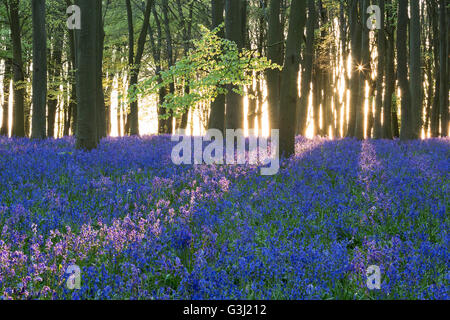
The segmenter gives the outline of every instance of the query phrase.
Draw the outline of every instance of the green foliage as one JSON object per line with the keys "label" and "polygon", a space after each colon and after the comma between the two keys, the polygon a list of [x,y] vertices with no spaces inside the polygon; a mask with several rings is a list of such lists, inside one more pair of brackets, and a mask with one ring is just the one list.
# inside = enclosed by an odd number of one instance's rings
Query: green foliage
{"label": "green foliage", "polygon": [[[162,107],[172,111],[173,116],[179,116],[186,110],[202,102],[212,101],[220,94],[226,94],[226,85],[235,85],[239,88],[233,90],[244,96],[243,86],[247,86],[252,84],[254,73],[258,74],[267,69],[281,69],[281,67],[260,56],[256,51],[244,49],[240,51],[234,42],[220,38],[217,34],[223,25],[212,31],[202,26],[203,36],[199,39],[194,41],[194,49],[169,69],[156,76],[150,78],[129,89],[128,100],[134,101],[144,96],[155,94],[162,88],[174,84],[176,88],[175,92],[167,94],[164,101],[159,102]],[[190,87],[190,92],[186,93],[183,89],[185,85]]]}

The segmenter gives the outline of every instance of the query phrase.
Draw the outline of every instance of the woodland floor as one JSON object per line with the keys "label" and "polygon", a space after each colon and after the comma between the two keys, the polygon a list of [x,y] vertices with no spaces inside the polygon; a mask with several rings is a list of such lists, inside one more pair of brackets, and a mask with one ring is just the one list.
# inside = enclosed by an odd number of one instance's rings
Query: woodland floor
{"label": "woodland floor", "polygon": [[[89,153],[74,150],[74,138],[36,142],[25,139],[0,139],[0,299],[252,299],[449,299],[449,223],[450,139],[435,139],[404,143],[397,141],[298,139],[296,157],[284,161],[277,176],[261,176],[256,166],[174,166],[170,158],[172,144],[169,137],[146,137],[142,138],[109,138],[102,141],[98,149]],[[381,290],[369,290],[366,285],[366,269],[371,264],[381,268]],[[81,268],[81,290],[69,290],[66,285],[68,267],[74,264]]]}

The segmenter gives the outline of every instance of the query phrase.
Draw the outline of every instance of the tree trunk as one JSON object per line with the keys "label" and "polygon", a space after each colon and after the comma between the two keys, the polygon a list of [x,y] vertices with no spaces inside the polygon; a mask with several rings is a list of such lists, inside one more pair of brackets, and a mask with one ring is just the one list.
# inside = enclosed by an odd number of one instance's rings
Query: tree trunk
{"label": "tree trunk", "polygon": [[385,27],[384,19],[385,17],[385,0],[379,0],[379,4],[381,16],[381,28],[378,32],[378,40],[377,38],[378,45],[377,49],[378,53],[378,64],[376,84],[375,112],[374,117],[374,138],[379,139],[383,138],[383,133],[381,121],[381,116],[383,108],[383,87],[385,71],[385,60],[386,52],[385,48],[386,44],[385,31],[384,33]]}
{"label": "tree trunk", "polygon": [[[392,100],[395,89],[396,76],[395,69],[395,47],[394,30],[392,26],[387,26],[386,57],[385,73],[386,77],[386,86],[384,96],[383,129],[383,137],[387,139],[393,139],[393,126],[392,128],[393,120],[393,115]],[[390,19],[390,12],[388,16]]]}
{"label": "tree trunk", "polygon": [[3,79],[3,95],[4,99],[2,107],[3,111],[2,116],[2,122],[0,130],[0,136],[8,136],[9,134],[9,106],[10,88],[11,82],[12,64],[10,59],[6,59],[5,62],[5,69]]}
{"label": "tree trunk", "polygon": [[98,141],[96,112],[97,92],[97,79],[94,72],[97,68],[98,58],[97,60],[98,50],[97,36],[98,20],[98,2],[102,0],[77,0],[77,4],[80,8],[82,13],[81,18],[81,29],[76,32],[77,36],[76,42],[77,66],[77,106],[78,110],[77,115],[77,130],[76,145],[77,149],[82,149],[91,150],[97,147]]}
{"label": "tree trunk", "polygon": [[352,38],[351,43],[352,58],[350,88],[351,93],[349,109],[349,121],[347,133],[347,136],[354,137],[356,132],[357,115],[358,113],[357,109],[361,107],[361,90],[360,88],[363,77],[361,70],[359,68],[362,64],[361,53],[361,46],[362,34],[361,25],[358,18],[358,4],[359,0],[352,0],[350,20]]}
{"label": "tree trunk", "polygon": [[[69,77],[71,84],[70,95],[69,110],[71,111],[71,115],[69,117],[69,125],[71,126],[73,134],[76,135],[77,113],[77,106],[76,83],[75,78],[76,74],[76,63],[75,40],[75,31],[68,29],[68,34],[70,54],[70,77]],[[67,7],[72,4],[72,0],[66,0]],[[72,122],[70,125],[70,118],[72,118]],[[69,132],[66,133],[68,136]]]}
{"label": "tree trunk", "polygon": [[440,47],[439,24],[439,9],[437,5],[434,1],[430,1],[429,5],[431,6],[431,17],[433,40],[434,69],[433,75],[435,79],[434,94],[433,101],[431,109],[431,117],[430,121],[431,131],[431,137],[439,137],[439,121],[440,113],[439,109],[440,105],[439,101],[440,97],[440,57],[439,53]]}
{"label": "tree trunk", "polygon": [[[281,66],[283,62],[283,45],[284,39],[281,21],[280,22],[281,0],[270,0],[269,5],[268,30],[268,44],[267,53],[268,59]],[[267,89],[267,97],[269,113],[269,128],[279,129],[280,89],[281,74],[279,69],[270,69],[266,71]]]}
{"label": "tree trunk", "polygon": [[[235,0],[226,0],[226,8],[225,21],[226,29],[225,31],[227,39],[235,43],[240,51],[243,47],[244,37],[242,30],[242,2]],[[227,129],[241,129],[244,127],[243,120],[243,97],[232,89],[239,88],[235,85],[230,85],[226,97],[226,115],[225,119]]]}
{"label": "tree trunk", "polygon": [[345,9],[344,0],[340,0],[340,39],[342,48],[343,56],[343,62],[344,62],[342,67],[344,75],[344,92],[342,102],[340,108],[344,110],[344,115],[342,121],[342,132],[343,136],[347,136],[347,125],[348,127],[347,118],[347,113],[348,107],[347,103],[348,91],[348,87],[350,82],[348,74],[348,58],[350,53],[349,49],[348,40],[348,29],[347,27],[348,23],[346,19],[345,14],[346,10]]}
{"label": "tree trunk", "polygon": [[[153,0],[147,0],[144,15],[143,25],[139,36],[136,54],[134,57],[134,34],[132,12],[130,0],[126,0],[129,35],[129,59],[130,73],[129,86],[132,87],[137,85],[141,62],[145,46],[146,39],[150,21],[150,16],[153,4]],[[127,121],[127,126],[131,135],[139,135],[139,124],[138,105],[138,101],[134,101],[130,103],[130,112]]]}
{"label": "tree trunk", "polygon": [[293,0],[291,6],[291,12],[289,20],[289,27],[286,48],[286,53],[283,71],[282,72],[280,105],[282,108],[280,111],[280,153],[286,157],[288,157],[295,154],[295,141],[296,121],[295,116],[298,97],[298,82],[300,55],[303,37],[303,31],[305,23],[306,0]]}
{"label": "tree trunk", "polygon": [[440,38],[440,70],[439,74],[440,80],[440,90],[439,107],[441,119],[441,137],[447,137],[448,133],[448,88],[449,84],[448,73],[448,53],[447,22],[447,18],[446,7],[448,3],[446,0],[440,0],[439,18],[440,24],[439,30]]}
{"label": "tree trunk", "polygon": [[[178,11],[178,18],[180,22],[182,30],[183,40],[183,52],[184,56],[188,56],[189,52],[189,41],[191,38],[193,7],[195,1],[192,1],[189,5],[189,14],[188,19],[184,16],[182,4],[181,0],[176,0],[177,7]],[[187,129],[188,116],[190,108],[189,107],[184,110],[182,110],[182,114],[180,122],[180,129]],[[184,91],[186,95],[190,95],[190,90],[189,79],[186,79],[184,85]]]}
{"label": "tree trunk", "polygon": [[56,92],[59,92],[60,84],[59,86],[62,64],[62,58],[63,34],[57,34],[54,39],[53,47],[53,51],[50,56],[50,68],[49,72],[51,83],[51,89],[52,91],[48,98],[47,105],[48,103],[47,128],[47,137],[54,137],[55,122],[56,112],[58,101],[58,97]]}
{"label": "tree trunk", "polygon": [[401,127],[400,136],[401,140],[406,140],[413,139],[411,124],[412,124],[411,117],[411,93],[408,79],[407,54],[407,41],[408,11],[408,0],[399,0],[398,5],[398,17],[397,40],[397,48],[398,58],[397,56],[398,65],[397,72],[399,84],[401,92]]}
{"label": "tree trunk", "polygon": [[97,129],[98,141],[107,136],[106,121],[106,115],[104,94],[103,85],[103,60],[104,40],[105,36],[103,24],[102,11],[102,3],[100,0],[97,4],[97,31],[96,29],[97,35],[97,56],[96,54],[97,61],[95,73],[96,79],[96,83],[97,95],[96,93]]}
{"label": "tree trunk", "polygon": [[[225,124],[225,94],[219,94],[211,103],[211,110],[208,127],[210,129],[217,129],[224,132]],[[212,20],[211,29],[214,29],[221,25],[224,21],[224,0],[211,0],[212,8]],[[224,33],[223,28],[217,35],[222,38],[224,37]]]}
{"label": "tree trunk", "polygon": [[[166,49],[168,68],[170,68],[174,65],[173,48],[172,34],[170,28],[170,22],[168,13],[169,11],[169,7],[168,0],[162,0],[162,7],[164,22],[164,27],[166,39]],[[169,116],[165,123],[165,134],[172,134],[173,130],[173,114],[172,110],[166,110],[165,112],[169,114]],[[169,93],[174,95],[175,90],[175,86],[173,82],[169,83]]]}
{"label": "tree trunk", "polygon": [[314,0],[308,0],[308,16],[306,30],[306,47],[303,55],[301,83],[301,91],[298,108],[297,109],[297,133],[301,135],[306,135],[306,127],[308,112],[308,105],[311,85],[313,62],[315,52],[314,48],[316,16],[317,17]]}
{"label": "tree trunk", "polygon": [[10,24],[13,54],[13,68],[14,72],[13,85],[13,113],[12,136],[19,137],[25,137],[24,103],[25,95],[25,89],[23,86],[24,76],[22,50],[21,35],[21,28],[19,14],[19,0],[9,0],[9,8]]}
{"label": "tree trunk", "polygon": [[46,52],[47,54],[46,43],[45,0],[32,0],[33,41],[33,96],[32,94],[33,102],[32,131],[31,137],[34,139],[41,139],[45,138],[45,116],[47,87],[47,63]]}
{"label": "tree trunk", "polygon": [[313,94],[312,98],[313,113],[314,129],[313,136],[317,136],[320,135],[320,116],[321,94],[321,78],[317,75],[319,74],[317,64],[316,64],[313,69],[314,69],[313,74]]}
{"label": "tree trunk", "polygon": [[361,37],[362,37],[360,45],[361,45],[361,59],[360,68],[363,70],[358,70],[359,88],[358,100],[358,104],[356,106],[356,116],[355,137],[360,140],[364,139],[364,130],[365,108],[365,95],[366,81],[369,77],[370,63],[369,40],[369,30],[365,24],[367,20],[368,16],[366,11],[368,7],[368,0],[363,0],[362,3],[358,1],[360,6],[359,7],[360,14],[362,18],[361,24],[358,23],[359,28],[361,28]]}
{"label": "tree trunk", "polygon": [[[162,41],[163,41],[161,24],[157,13],[154,4],[152,7],[152,11],[156,26],[157,34],[157,42],[155,42],[154,36],[151,25],[149,23],[149,35],[150,41],[153,57],[156,67],[155,74],[158,78],[160,84],[162,80],[160,77],[161,71],[161,61]],[[158,120],[158,134],[163,134],[167,132],[167,125],[168,121],[165,117],[167,112],[166,108],[162,108],[161,106],[165,98],[166,92],[166,88],[162,87],[159,91],[158,96],[159,96],[159,100],[157,108]]]}
{"label": "tree trunk", "polygon": [[105,102],[106,122],[106,134],[108,137],[111,133],[111,129],[112,121],[111,123],[112,98],[112,94],[115,75],[113,73],[109,73],[108,75],[107,82],[108,83],[105,96]]}
{"label": "tree trunk", "polygon": [[421,67],[421,32],[420,9],[419,1],[410,1],[410,10],[411,14],[410,27],[410,81],[411,103],[411,139],[417,139],[421,136],[423,109],[423,79]]}

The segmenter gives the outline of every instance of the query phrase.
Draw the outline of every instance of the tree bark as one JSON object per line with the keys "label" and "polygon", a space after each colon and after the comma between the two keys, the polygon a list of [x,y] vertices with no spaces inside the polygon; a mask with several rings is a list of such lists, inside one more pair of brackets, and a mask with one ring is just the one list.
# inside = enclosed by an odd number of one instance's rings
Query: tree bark
{"label": "tree bark", "polygon": [[[236,43],[239,50],[243,49],[244,36],[242,30],[242,2],[235,0],[226,0],[225,19],[226,30],[225,31],[227,39]],[[244,127],[243,120],[243,97],[233,90],[239,88],[235,85],[230,85],[226,97],[226,115],[225,120],[227,129],[241,129]]]}
{"label": "tree bark", "polygon": [[[133,59],[134,51],[134,39],[132,35],[134,34],[132,12],[130,0],[126,0],[127,11],[128,19],[129,37],[132,37],[129,41],[129,54],[130,76],[129,83],[130,87],[137,85],[141,62],[145,46],[146,39],[150,21],[150,16],[153,4],[153,0],[147,0],[144,15],[143,25],[139,36],[136,54]],[[127,120],[131,136],[132,135],[139,135],[138,101],[130,102],[130,112]]]}
{"label": "tree bark", "polygon": [[8,9],[9,7],[10,24],[13,54],[13,68],[14,72],[13,85],[13,113],[12,136],[19,137],[25,137],[24,101],[25,97],[25,89],[23,85],[24,79],[21,33],[21,28],[19,14],[19,0],[9,0]]}
{"label": "tree bark", "polygon": [[105,99],[104,95],[103,84],[103,60],[104,40],[105,36],[103,24],[102,11],[102,3],[100,0],[97,4],[97,11],[96,9],[97,17],[97,36],[97,53],[96,55],[97,61],[95,73],[96,79],[96,86],[97,94],[96,94],[97,128],[98,141],[107,136],[106,121]]}
{"label": "tree bark", "polygon": [[98,61],[97,57],[98,53],[97,33],[98,23],[98,2],[102,0],[77,0],[76,3],[80,8],[82,13],[81,18],[81,29],[76,32],[77,36],[76,42],[77,66],[77,106],[78,110],[77,115],[77,124],[76,149],[82,149],[91,150],[97,147],[98,142],[97,125],[97,104],[97,79],[95,75]]}
{"label": "tree bark", "polygon": [[[173,45],[172,34],[170,28],[169,13],[168,15],[169,9],[168,0],[162,0],[162,7],[164,22],[164,28],[166,39],[166,52],[167,58],[168,68],[171,68],[174,64],[173,49]],[[169,116],[165,123],[165,134],[172,134],[173,130],[173,114],[172,110],[166,110]],[[169,93],[172,94],[175,92],[175,86],[173,82],[169,83]]]}
{"label": "tree bark", "polygon": [[[211,102],[211,110],[208,127],[210,129],[217,129],[224,133],[225,125],[225,94],[218,94],[216,98]],[[224,0],[211,0],[212,8],[212,20],[211,29],[214,29],[221,25],[224,21]],[[224,37],[224,33],[223,28],[218,34],[219,37]]]}
{"label": "tree bark", "polygon": [[429,4],[431,8],[431,19],[433,39],[434,70],[433,74],[435,79],[434,92],[433,101],[431,109],[431,120],[430,118],[431,136],[434,137],[439,137],[439,125],[440,111],[439,112],[440,105],[440,56],[439,52],[440,48],[439,23],[439,9],[437,5],[434,1],[430,1]]}
{"label": "tree bark", "polygon": [[378,45],[377,49],[378,53],[378,64],[376,84],[375,112],[374,117],[374,138],[379,139],[383,138],[383,132],[382,128],[381,117],[383,109],[383,87],[385,72],[386,41],[385,34],[385,0],[379,0],[379,4],[381,17],[380,25],[381,23],[381,28],[378,32],[378,37],[377,41]]}
{"label": "tree bark", "polygon": [[401,125],[400,136],[401,140],[408,140],[413,139],[411,124],[412,124],[411,117],[411,93],[408,79],[407,54],[407,45],[408,7],[408,0],[399,0],[398,5],[398,17],[397,40],[397,51],[398,55],[397,59],[398,63],[397,72],[399,84],[401,92]]}
{"label": "tree bark", "polygon": [[448,58],[447,17],[446,7],[448,3],[446,0],[440,0],[439,18],[440,50],[440,70],[439,74],[440,80],[440,90],[439,107],[441,119],[441,137],[447,137],[448,135],[448,92],[449,81],[448,76]]}
{"label": "tree bark", "polygon": [[3,80],[3,95],[4,99],[2,107],[3,111],[2,116],[2,122],[0,130],[0,136],[9,136],[9,106],[10,88],[12,76],[11,77],[12,69],[12,63],[10,59],[5,59],[5,68]]}
{"label": "tree bark", "polygon": [[410,72],[411,112],[411,139],[418,139],[421,134],[423,111],[423,77],[421,67],[421,31],[420,8],[419,1],[410,1],[410,10],[411,14],[410,27]]}
{"label": "tree bark", "polygon": [[[393,139],[393,114],[392,101],[393,95],[395,91],[396,74],[395,69],[395,47],[394,30],[392,26],[386,26],[386,33],[387,37],[386,42],[386,63],[385,68],[386,82],[386,86],[384,96],[383,129],[383,137],[387,139]],[[388,17],[391,18],[391,13],[388,11]]]}
{"label": "tree bark", "polygon": [[315,51],[314,49],[316,16],[317,17],[314,0],[308,0],[308,16],[306,30],[306,47],[303,55],[301,83],[301,91],[298,108],[297,109],[297,133],[304,136],[306,133],[306,125],[308,113],[308,105],[310,92],[311,88],[312,70]]}
{"label": "tree bark", "polygon": [[368,18],[367,12],[368,4],[368,0],[362,0],[362,2],[358,1],[360,6],[359,7],[360,14],[362,18],[361,24],[358,24],[361,29],[361,61],[360,65],[362,70],[358,70],[359,88],[358,100],[358,104],[356,106],[356,119],[355,134],[354,136],[358,139],[362,140],[365,138],[364,133],[365,105],[365,97],[366,81],[370,76],[369,69],[370,71],[370,63],[369,40],[369,30],[366,25],[366,22]]}
{"label": "tree bark", "polygon": [[45,138],[45,113],[47,89],[47,60],[46,55],[47,51],[46,46],[46,37],[45,0],[32,0],[33,41],[33,93],[32,97],[33,101],[32,130],[31,138],[36,139],[41,139]]}
{"label": "tree bark", "polygon": [[[69,46],[70,54],[69,52],[70,58],[69,77],[71,85],[70,93],[69,110],[70,114],[68,118],[68,126],[65,133],[66,135],[70,135],[70,127],[74,135],[76,134],[77,114],[77,108],[76,83],[75,79],[76,65],[75,40],[75,31],[68,29],[68,34]],[[66,7],[70,6],[73,2],[70,0],[66,0]]]}
{"label": "tree bark", "polygon": [[303,37],[303,31],[305,23],[306,0],[293,0],[291,6],[291,12],[289,20],[289,27],[286,48],[286,52],[284,66],[282,73],[280,106],[282,106],[280,113],[280,154],[288,157],[295,154],[295,141],[296,121],[295,116],[298,97],[298,81],[300,57],[301,48]]}
{"label": "tree bark", "polygon": [[[268,44],[267,53],[268,59],[281,66],[283,62],[283,45],[284,39],[280,17],[281,5],[282,0],[270,0],[269,5],[268,30]],[[267,89],[267,97],[269,113],[269,128],[279,129],[280,90],[281,72],[277,69],[270,69],[266,71]]]}
{"label": "tree bark", "polygon": [[347,136],[354,137],[356,132],[357,114],[357,109],[361,107],[361,90],[360,88],[363,76],[361,70],[358,68],[362,65],[362,61],[361,54],[362,56],[361,47],[362,33],[360,21],[358,21],[358,4],[359,0],[352,0],[351,7],[350,23],[351,27],[351,36],[352,34],[351,45],[352,57],[351,72],[350,89],[351,93],[349,109],[349,121],[348,125]]}
{"label": "tree bark", "polygon": [[47,137],[54,137],[55,122],[56,112],[58,102],[58,98],[56,92],[59,92],[60,85],[59,85],[62,66],[62,58],[63,34],[56,34],[54,38],[53,49],[51,53],[49,58],[50,62],[49,74],[51,83],[50,84],[52,92],[48,97],[47,106],[48,104],[47,127]]}
{"label": "tree bark", "polygon": [[[178,18],[180,22],[182,30],[183,40],[183,52],[184,56],[188,56],[190,47],[189,42],[191,38],[191,32],[192,28],[191,27],[192,23],[193,7],[195,1],[192,1],[189,5],[189,14],[187,20],[183,12],[182,1],[180,0],[176,0],[177,7],[178,11]],[[182,110],[182,115],[180,121],[180,129],[187,129],[188,116],[190,107],[185,109],[186,110]],[[186,79],[184,85],[184,91],[186,95],[190,95],[190,88],[189,81],[190,80]]]}

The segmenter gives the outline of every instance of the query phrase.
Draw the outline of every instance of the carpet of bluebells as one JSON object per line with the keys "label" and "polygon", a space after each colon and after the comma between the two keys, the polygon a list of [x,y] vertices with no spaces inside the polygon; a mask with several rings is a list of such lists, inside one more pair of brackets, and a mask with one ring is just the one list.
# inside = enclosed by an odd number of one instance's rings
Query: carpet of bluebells
{"label": "carpet of bluebells", "polygon": [[[97,150],[86,152],[74,150],[74,138],[37,142],[24,139],[0,139],[0,299],[448,299],[450,274],[449,223],[450,139],[435,139],[412,142],[307,139],[297,138],[297,156],[282,161],[279,175],[262,177],[257,166],[174,166],[170,158],[173,143],[167,137],[111,138],[103,140]],[[381,268],[381,290],[368,290],[366,283],[366,268],[375,264]],[[66,285],[68,267],[74,263],[81,268],[81,290],[69,290]]]}

